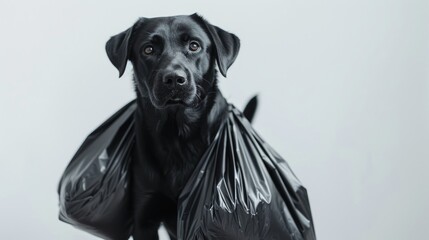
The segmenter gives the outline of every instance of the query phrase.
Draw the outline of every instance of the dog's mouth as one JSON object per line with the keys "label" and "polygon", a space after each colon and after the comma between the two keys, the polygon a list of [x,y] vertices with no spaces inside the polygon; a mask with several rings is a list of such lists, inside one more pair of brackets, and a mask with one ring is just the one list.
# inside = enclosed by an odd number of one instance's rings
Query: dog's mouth
{"label": "dog's mouth", "polygon": [[165,104],[165,106],[178,105],[187,105],[186,102],[179,98],[172,98],[168,100],[167,100]]}
{"label": "dog's mouth", "polygon": [[162,92],[157,93],[155,90],[150,96],[152,102],[155,107],[160,109],[173,108],[191,108],[195,107],[197,102],[195,101],[199,98],[195,97],[196,94],[191,91],[181,91],[173,90],[166,94]]}

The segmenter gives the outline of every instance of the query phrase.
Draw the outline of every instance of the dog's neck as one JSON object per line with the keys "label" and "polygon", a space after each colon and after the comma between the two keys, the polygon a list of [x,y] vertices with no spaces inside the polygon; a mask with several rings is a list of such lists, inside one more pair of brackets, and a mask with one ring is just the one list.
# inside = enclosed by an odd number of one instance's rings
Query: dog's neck
{"label": "dog's neck", "polygon": [[225,110],[226,102],[219,90],[217,90],[206,96],[196,108],[191,108],[183,106],[177,106],[173,108],[162,109],[158,109],[153,106],[147,98],[139,97],[137,98],[138,112],[138,121],[147,127],[151,127],[153,129],[147,129],[151,134],[169,136],[169,137],[187,139],[195,136],[201,131],[206,131],[210,129],[203,129],[210,126],[214,123],[219,121],[223,114],[214,114],[217,112]]}

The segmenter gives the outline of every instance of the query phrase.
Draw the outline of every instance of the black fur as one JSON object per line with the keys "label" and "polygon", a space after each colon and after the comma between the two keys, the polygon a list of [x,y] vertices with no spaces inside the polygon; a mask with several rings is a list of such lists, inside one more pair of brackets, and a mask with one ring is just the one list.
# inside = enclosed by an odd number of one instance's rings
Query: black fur
{"label": "black fur", "polygon": [[[132,63],[134,71],[134,81],[136,90],[138,107],[135,114],[136,147],[132,167],[132,180],[134,215],[134,229],[133,236],[135,240],[146,239],[158,239],[157,231],[161,221],[165,224],[172,239],[176,238],[177,203],[178,197],[188,178],[217,131],[227,111],[227,103],[217,88],[216,66],[225,77],[227,70],[235,60],[240,47],[239,40],[236,36],[210,24],[198,15],[194,14],[189,16],[180,16],[156,18],[141,18],[129,29],[112,37],[106,44],[106,50],[110,60],[118,70],[120,77],[124,73],[128,59]],[[195,40],[200,47],[197,51],[190,50],[195,46]],[[255,105],[247,111],[253,116]]]}

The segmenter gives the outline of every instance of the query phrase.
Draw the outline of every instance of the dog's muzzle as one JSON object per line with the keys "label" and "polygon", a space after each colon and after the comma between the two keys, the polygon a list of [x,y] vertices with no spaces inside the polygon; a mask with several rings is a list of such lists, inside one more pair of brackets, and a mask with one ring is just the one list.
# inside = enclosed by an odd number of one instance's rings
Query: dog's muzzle
{"label": "dog's muzzle", "polygon": [[195,87],[193,86],[191,76],[188,76],[184,70],[179,69],[175,70],[166,70],[158,72],[156,79],[156,83],[153,94],[160,104],[159,105],[163,106],[179,104],[186,105],[190,105],[194,99],[195,91],[194,92]]}

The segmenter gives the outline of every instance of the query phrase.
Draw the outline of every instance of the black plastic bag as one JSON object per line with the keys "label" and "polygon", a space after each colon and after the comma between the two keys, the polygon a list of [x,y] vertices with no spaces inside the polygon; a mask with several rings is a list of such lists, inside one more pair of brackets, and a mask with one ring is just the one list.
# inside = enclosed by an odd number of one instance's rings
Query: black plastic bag
{"label": "black plastic bag", "polygon": [[[310,207],[306,191],[284,160],[266,143],[261,139],[241,112],[230,104],[228,114],[213,141],[203,156],[179,197],[178,228],[178,240],[205,239],[252,239],[316,240]],[[120,110],[90,135],[78,151],[67,168],[61,180],[59,188],[60,202],[60,219],[86,231],[106,239],[126,239],[130,236],[132,228],[131,206],[128,185],[128,169],[131,151],[134,146],[134,123],[133,113],[136,107],[135,102],[131,102]]]}
{"label": "black plastic bag", "polygon": [[134,112],[136,107],[135,100],[122,108],[89,135],[70,162],[62,176],[58,189],[60,206],[60,220],[71,224],[78,228],[105,239],[124,240],[129,238],[132,228],[131,207],[128,187],[129,179],[128,167],[130,163],[132,150],[134,146]]}
{"label": "black plastic bag", "polygon": [[261,139],[241,112],[231,106],[228,117],[219,131],[190,178],[179,199],[178,228],[179,239],[255,239],[310,240],[316,239],[307,193],[286,162],[266,143]]}

